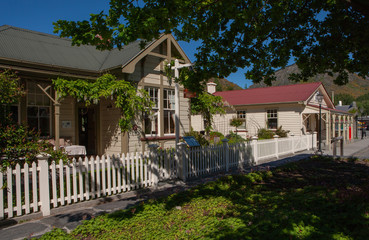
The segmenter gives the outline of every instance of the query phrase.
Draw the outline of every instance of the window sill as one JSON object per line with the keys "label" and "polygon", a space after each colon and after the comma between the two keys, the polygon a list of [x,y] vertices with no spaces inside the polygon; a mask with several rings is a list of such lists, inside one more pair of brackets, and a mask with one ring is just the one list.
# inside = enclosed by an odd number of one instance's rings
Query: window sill
{"label": "window sill", "polygon": [[175,135],[167,135],[169,136],[157,137],[159,136],[148,137],[144,137],[139,140],[143,141],[152,141],[167,140],[172,140],[176,138]]}

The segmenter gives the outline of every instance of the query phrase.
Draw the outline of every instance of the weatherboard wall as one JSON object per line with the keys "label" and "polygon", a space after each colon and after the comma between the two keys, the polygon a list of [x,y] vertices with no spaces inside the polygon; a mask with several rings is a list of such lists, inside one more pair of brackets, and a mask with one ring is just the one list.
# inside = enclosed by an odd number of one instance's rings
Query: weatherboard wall
{"label": "weatherboard wall", "polygon": [[[248,137],[257,135],[259,129],[267,127],[267,109],[277,109],[278,115],[278,126],[282,126],[282,129],[285,130],[290,131],[290,134],[298,135],[302,135],[302,114],[303,106],[298,104],[282,104],[274,105],[269,105],[245,106],[242,107],[238,105],[236,109],[240,111],[245,109],[246,113],[246,129],[239,127],[238,129],[241,136]],[[214,115],[213,122],[213,127],[214,131],[218,131],[225,135],[229,134],[230,131],[235,131],[237,128],[230,126],[230,121],[232,118],[237,116],[235,111],[228,112],[223,115],[218,114]],[[192,128],[196,131],[203,131],[204,127],[203,118],[199,115],[192,115],[191,120]]]}

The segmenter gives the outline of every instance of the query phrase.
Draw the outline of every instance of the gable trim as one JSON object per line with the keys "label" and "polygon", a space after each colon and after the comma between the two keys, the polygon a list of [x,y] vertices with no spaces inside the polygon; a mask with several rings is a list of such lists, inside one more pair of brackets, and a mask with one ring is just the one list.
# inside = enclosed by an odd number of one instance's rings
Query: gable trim
{"label": "gable trim", "polygon": [[[167,34],[162,36],[157,40],[153,42],[145,49],[141,51],[134,57],[128,62],[122,66],[122,72],[131,74],[135,71],[136,65],[138,62],[146,56],[149,55],[160,57],[162,57],[168,60],[168,56],[172,56],[171,55],[171,53],[167,53],[167,56],[155,53],[151,53],[154,49],[166,40],[168,40],[168,44],[173,43],[173,44],[185,60],[184,62],[186,63],[190,63],[189,59],[177,42],[171,34]],[[172,57],[170,57],[172,61]]]}

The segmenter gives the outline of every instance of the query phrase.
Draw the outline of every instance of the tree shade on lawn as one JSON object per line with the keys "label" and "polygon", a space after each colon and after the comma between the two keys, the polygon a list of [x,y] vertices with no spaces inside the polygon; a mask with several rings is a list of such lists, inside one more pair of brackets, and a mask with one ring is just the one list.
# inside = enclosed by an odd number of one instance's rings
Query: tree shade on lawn
{"label": "tree shade on lawn", "polygon": [[369,234],[369,190],[369,165],[368,161],[355,162],[353,158],[345,161],[321,157],[314,157],[307,160],[289,164],[270,171],[266,169],[242,175],[225,176],[216,181],[201,185],[186,191],[156,200],[149,200],[127,210],[117,212],[96,217],[86,222],[69,234],[57,229],[44,235],[42,239],[62,238],[69,239],[221,239],[366,239]]}

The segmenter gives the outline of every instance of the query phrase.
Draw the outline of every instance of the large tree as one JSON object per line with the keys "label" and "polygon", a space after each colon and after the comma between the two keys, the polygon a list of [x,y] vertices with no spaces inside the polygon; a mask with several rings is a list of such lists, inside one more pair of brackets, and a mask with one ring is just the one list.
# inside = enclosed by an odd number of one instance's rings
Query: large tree
{"label": "large tree", "polygon": [[276,69],[285,67],[292,58],[301,69],[301,73],[289,76],[294,79],[305,80],[318,73],[338,73],[335,83],[344,84],[348,81],[347,72],[356,73],[362,76],[369,76],[369,33],[368,29],[369,3],[364,0],[229,0],[146,0],[141,1],[123,0],[111,0],[109,13],[92,14],[89,20],[75,22],[71,21],[59,20],[55,25],[55,31],[64,37],[72,37],[74,44],[94,44],[100,49],[120,47],[138,39],[149,41],[163,33],[174,33],[177,39],[187,41],[193,40],[201,42],[196,58],[196,70],[209,76],[225,77],[239,68],[247,68],[246,77],[256,82],[264,81],[269,85],[274,78],[273,74]]}

